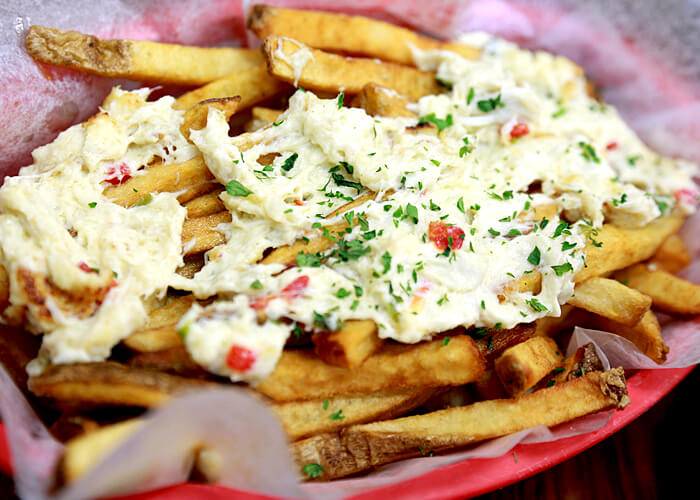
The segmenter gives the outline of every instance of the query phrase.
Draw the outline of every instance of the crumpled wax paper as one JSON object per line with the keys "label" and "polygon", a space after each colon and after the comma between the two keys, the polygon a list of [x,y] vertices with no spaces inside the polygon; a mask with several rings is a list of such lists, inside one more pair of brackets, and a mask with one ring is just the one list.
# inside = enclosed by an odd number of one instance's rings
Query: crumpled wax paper
{"label": "crumpled wax paper", "polygon": [[[570,57],[583,66],[609,103],[616,105],[639,134],[658,151],[699,161],[700,61],[696,55],[700,47],[700,1],[593,0],[588,2],[515,0],[431,1],[429,9],[419,0],[392,2],[375,0],[345,1],[287,1],[269,1],[272,5],[327,9],[374,16],[447,39],[468,30],[484,30],[512,40],[529,49],[544,49]],[[501,456],[519,442],[541,442],[591,431],[606,425],[609,413],[588,416],[552,429],[536,428],[491,441],[468,450],[437,457],[413,459],[390,465],[368,476],[326,483],[297,485],[281,430],[268,410],[243,390],[229,389],[186,396],[148,414],[146,425],[75,486],[59,494],[63,498],[83,498],[138,491],[186,480],[190,464],[186,451],[195,443],[206,443],[226,455],[221,484],[274,495],[338,498],[402,480],[446,464],[473,457]],[[255,2],[226,0],[180,0],[164,4],[155,0],[55,0],[51,2],[16,0],[0,5],[0,151],[0,176],[15,172],[18,167],[31,161],[30,150],[49,141],[61,130],[90,116],[115,82],[130,87],[137,85],[35,64],[23,51],[23,38],[32,23],[88,32],[105,37],[128,37],[200,45],[249,43],[255,41],[244,33],[244,12]],[[54,464],[63,447],[51,437],[4,372],[0,371],[0,405],[13,455],[16,485],[22,498],[47,498]],[[604,332],[577,329],[568,350],[592,339],[613,365],[639,370],[686,366],[700,362],[699,321],[668,320],[662,332],[671,349],[668,362],[660,367],[649,361],[625,340]],[[695,259],[681,275],[700,284],[700,216],[695,215],[681,231]]]}

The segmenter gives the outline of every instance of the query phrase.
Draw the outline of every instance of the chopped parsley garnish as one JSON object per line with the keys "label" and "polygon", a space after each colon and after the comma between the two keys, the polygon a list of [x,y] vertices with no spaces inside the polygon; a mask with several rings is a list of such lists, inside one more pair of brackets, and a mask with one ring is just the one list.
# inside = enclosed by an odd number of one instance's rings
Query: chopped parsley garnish
{"label": "chopped parsley garnish", "polygon": [[321,328],[328,330],[329,326],[327,322],[327,317],[324,315],[315,311],[313,311],[313,324]]}
{"label": "chopped parsley garnish", "polygon": [[239,196],[246,197],[253,193],[237,180],[232,180],[226,184],[225,187],[227,193],[232,196]]}
{"label": "chopped parsley garnish", "polygon": [[348,174],[352,175],[354,172],[354,167],[350,164],[349,163],[344,161],[340,161],[339,164],[346,170]]}
{"label": "chopped parsley garnish", "polygon": [[533,265],[539,265],[541,257],[541,254],[539,249],[536,245],[526,260]]}
{"label": "chopped parsley garnish", "polygon": [[448,336],[449,337],[445,337],[442,344],[443,346],[447,345],[450,341],[450,337]]}
{"label": "chopped parsley garnish", "polygon": [[297,254],[296,258],[296,262],[299,267],[320,267],[322,263],[320,256],[316,254],[306,253],[302,251]]}
{"label": "chopped parsley garnish", "polygon": [[382,274],[385,274],[390,270],[391,266],[391,262],[392,258],[390,253],[387,250],[381,257],[381,262],[383,266],[383,269]]}
{"label": "chopped parsley garnish", "polygon": [[451,114],[449,114],[443,119],[437,118],[434,112],[420,118],[418,125],[423,125],[429,123],[434,124],[438,129],[438,133],[439,133],[446,128],[453,125],[453,118]]}
{"label": "chopped parsley garnish", "polygon": [[337,103],[338,109],[342,108],[344,103],[344,93],[340,93],[337,97]]}
{"label": "chopped parsley garnish", "polygon": [[351,295],[351,293],[350,291],[345,289],[346,288],[340,288],[336,293],[336,297],[341,298],[341,299],[347,297]]}
{"label": "chopped parsley garnish", "polygon": [[153,199],[153,197],[151,193],[146,193],[148,194],[144,195],[136,201],[134,205],[137,206],[144,206],[149,204]]}
{"label": "chopped parsley garnish", "polygon": [[329,406],[329,400],[327,399],[323,402],[322,406],[324,410],[327,410]]}
{"label": "chopped parsley garnish", "polygon": [[494,110],[499,107],[504,107],[504,103],[501,100],[501,94],[497,94],[499,95],[495,98],[490,98],[485,100],[481,100],[477,101],[477,107],[483,112],[489,112]]}
{"label": "chopped parsley garnish", "polygon": [[299,323],[295,323],[293,328],[292,333],[297,340],[302,338],[305,332]]}
{"label": "chopped parsley garnish", "polygon": [[281,167],[284,171],[288,172],[293,168],[298,157],[298,153],[295,152],[286,159]]}
{"label": "chopped parsley garnish", "polygon": [[616,207],[620,205],[625,203],[627,200],[627,194],[625,193],[623,193],[618,201],[618,199],[613,199],[612,204]]}
{"label": "chopped parsley garnish", "polygon": [[362,287],[358,286],[359,285],[354,285],[355,296],[359,298],[360,297],[363,295],[363,291]]}
{"label": "chopped parsley garnish", "polygon": [[664,214],[667,209],[669,205],[666,201],[655,198],[654,200],[661,214]]}
{"label": "chopped parsley garnish", "polygon": [[570,243],[565,241],[565,242],[562,243],[562,248],[561,246],[562,251],[566,251],[574,248],[575,246],[576,248],[576,243]]}
{"label": "chopped parsley garnish", "polygon": [[596,163],[600,163],[600,159],[598,157],[594,148],[590,144],[580,141],[578,144],[582,151],[581,156],[588,161]]}
{"label": "chopped parsley garnish", "polygon": [[460,159],[461,158],[472,151],[473,151],[473,146],[469,144],[469,142],[468,137],[465,136],[462,140],[464,144],[465,145],[460,148],[459,155]]}
{"label": "chopped parsley garnish", "polygon": [[566,109],[565,108],[561,108],[555,112],[551,115],[553,119],[554,118],[557,118],[565,114],[566,113]]}
{"label": "chopped parsley garnish", "polygon": [[554,270],[557,276],[561,276],[566,273],[569,272],[573,272],[573,266],[569,263],[568,262],[564,264],[551,266],[553,270]]}
{"label": "chopped parsley garnish", "polygon": [[463,197],[460,197],[458,201],[457,202],[457,207],[460,212],[465,213],[466,213],[465,211]]}
{"label": "chopped parsley garnish", "polygon": [[561,235],[562,233],[566,234],[570,234],[570,232],[564,233],[565,230],[568,230],[569,225],[568,223],[564,221],[560,221],[560,222],[555,230],[553,234],[553,238],[555,238]]}
{"label": "chopped parsley garnish", "polygon": [[321,474],[324,469],[320,464],[316,463],[310,463],[304,465],[302,469],[303,473],[309,477],[314,479],[321,475]]}
{"label": "chopped parsley garnish", "polygon": [[418,219],[418,214],[417,207],[416,207],[410,203],[406,205],[406,215],[412,219],[414,223],[418,223],[419,217]]}
{"label": "chopped parsley garnish", "polygon": [[331,174],[334,182],[339,186],[343,186],[352,188],[357,190],[358,195],[362,191],[363,187],[361,183],[348,180],[343,177],[343,175],[336,172],[334,172]]}
{"label": "chopped parsley garnish", "polygon": [[517,229],[513,228],[509,230],[509,232],[505,235],[508,236],[517,236],[523,234]]}
{"label": "chopped parsley garnish", "polygon": [[97,202],[92,202],[88,203],[88,205],[90,208],[95,208],[97,204]]}
{"label": "chopped parsley garnish", "polygon": [[255,281],[251,283],[250,288],[258,290],[263,288],[263,284],[258,280],[256,279]]}
{"label": "chopped parsley garnish", "polygon": [[640,159],[641,159],[641,155],[636,155],[627,158],[627,161],[630,166],[636,166],[636,162]]}
{"label": "chopped parsley garnish", "polygon": [[533,310],[537,312],[541,312],[548,311],[548,308],[545,306],[535,298],[533,297],[532,299],[526,300],[526,302]]}
{"label": "chopped parsley garnish", "polygon": [[468,92],[466,103],[469,106],[473,99],[474,98],[475,92],[473,87],[470,87],[469,91]]}
{"label": "chopped parsley garnish", "polygon": [[273,122],[273,126],[275,126],[276,127],[281,125],[284,121],[285,120],[282,120],[278,122]]}
{"label": "chopped parsley garnish", "polygon": [[329,418],[333,420],[339,420],[345,418],[345,417],[342,413],[342,409],[338,410],[338,411],[331,414],[330,414]]}

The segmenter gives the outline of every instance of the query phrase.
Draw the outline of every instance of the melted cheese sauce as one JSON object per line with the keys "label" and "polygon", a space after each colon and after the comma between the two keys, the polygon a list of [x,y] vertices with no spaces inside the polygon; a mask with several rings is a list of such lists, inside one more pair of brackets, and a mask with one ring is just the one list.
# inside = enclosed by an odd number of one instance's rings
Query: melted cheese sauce
{"label": "melted cheese sauce", "polygon": [[[687,214],[695,208],[694,164],[661,157],[646,148],[613,110],[588,96],[582,71],[570,61],[547,54],[522,51],[507,42],[478,34],[465,40],[483,48],[480,60],[469,61],[447,51],[414,52],[419,68],[434,71],[449,89],[444,94],[428,96],[411,105],[418,118],[371,117],[361,109],[342,107],[340,99],[323,99],[299,89],[274,126],[232,138],[222,112],[211,110],[205,129],[191,132],[192,147],[179,135],[182,113],[172,110],[172,98],[145,104],[145,93],[117,93],[96,121],[69,129],[52,144],[35,151],[35,163],[0,189],[2,263],[11,272],[23,266],[46,274],[60,286],[70,290],[103,278],[101,273],[85,273],[76,263],[117,272],[117,283],[91,319],[62,318],[57,326],[36,324],[33,329],[45,333],[43,359],[58,362],[104,359],[113,345],[145,321],[142,300],[173,286],[202,298],[220,298],[208,307],[194,306],[178,325],[192,359],[213,373],[256,384],[273,369],[288,336],[299,329],[336,330],[352,319],[374,319],[380,336],[411,344],[458,326],[508,328],[546,316],[557,316],[574,291],[573,277],[585,264],[585,245],[595,243],[596,230],[605,222],[634,227],[643,225],[676,207]],[[213,175],[228,188],[221,197],[233,220],[219,227],[228,242],[208,252],[205,267],[190,280],[174,274],[180,258],[180,230],[184,213],[172,195],[160,194],[147,206],[123,209],[102,196],[105,167],[123,161],[134,170],[158,155],[166,161],[183,161],[200,151]],[[296,267],[258,263],[268,249],[319,236],[335,243],[330,250],[296,255]],[[540,273],[541,292],[519,291],[518,282]],[[309,58],[303,50],[286,58],[299,73]],[[368,200],[341,214],[335,211],[363,194]],[[26,303],[13,287],[12,308]],[[66,228],[73,227],[79,236],[73,239]]]}

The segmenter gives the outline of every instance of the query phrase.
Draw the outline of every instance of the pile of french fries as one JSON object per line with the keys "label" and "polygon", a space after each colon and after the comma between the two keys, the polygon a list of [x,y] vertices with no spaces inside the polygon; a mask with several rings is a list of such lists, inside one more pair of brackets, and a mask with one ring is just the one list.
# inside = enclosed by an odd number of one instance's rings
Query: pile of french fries
{"label": "pile of french fries", "polygon": [[[622,368],[605,370],[590,344],[565,357],[563,349],[574,324],[609,331],[627,338],[656,363],[663,363],[668,352],[654,311],[675,315],[700,314],[700,287],[673,275],[689,263],[690,256],[678,233],[684,217],[672,213],[634,230],[605,224],[586,251],[586,267],[575,277],[576,293],[558,318],[546,318],[510,329],[458,329],[437,334],[432,340],[408,346],[381,340],[372,320],[347,321],[339,330],[291,338],[274,372],[254,389],[280,418],[303,479],[327,480],[351,475],[408,457],[442,452],[538,425],[552,426],[601,410],[624,408],[629,402]],[[221,110],[239,134],[274,124],[295,84],[324,96],[344,93],[347,102],[375,116],[414,116],[406,104],[423,96],[444,92],[434,74],[416,69],[409,47],[452,50],[467,58],[478,57],[478,49],[428,38],[408,30],[367,18],[256,5],[249,14],[248,27],[263,40],[263,49],[199,48],[131,40],[103,40],[84,34],[33,25],[26,40],[27,50],[36,60],[99,75],[154,83],[200,86],[176,98],[178,108],[186,111],[182,134],[205,127],[209,108]],[[67,443],[56,479],[59,485],[75,482],[141,425],[140,413],[186,391],[231,384],[204,371],[191,360],[175,328],[178,321],[196,300],[193,296],[174,293],[151,311],[148,326],[126,337],[106,362],[52,365],[39,375],[27,377],[24,368],[39,350],[36,337],[17,330],[0,337],[0,353],[6,368],[34,402],[56,437]],[[184,163],[147,165],[145,174],[106,189],[105,195],[127,208],[149,193],[174,192],[188,213],[182,229],[184,264],[177,272],[191,278],[203,265],[205,255],[227,240],[216,226],[232,219],[219,197],[222,190],[200,155]],[[261,262],[293,265],[298,252],[314,253],[332,247],[333,241],[318,236],[272,250]],[[298,75],[283,56],[309,46],[313,56]],[[537,291],[542,279],[535,273],[511,285],[518,290]],[[0,307],[8,307],[8,275],[0,268]],[[202,460],[196,462],[201,475],[215,482],[216,473]],[[374,196],[371,192],[339,209],[344,212]],[[436,134],[436,128],[427,124],[414,133]],[[344,227],[326,227],[331,233]]]}

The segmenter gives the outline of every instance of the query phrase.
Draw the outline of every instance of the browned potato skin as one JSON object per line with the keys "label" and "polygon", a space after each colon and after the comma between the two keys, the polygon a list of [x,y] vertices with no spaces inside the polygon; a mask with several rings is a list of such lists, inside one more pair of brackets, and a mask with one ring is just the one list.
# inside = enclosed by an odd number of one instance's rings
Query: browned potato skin
{"label": "browned potato skin", "polygon": [[639,264],[615,273],[616,278],[625,283],[631,288],[635,289],[651,298],[654,307],[669,314],[682,315],[693,315],[700,314],[700,286],[683,279],[663,270],[656,270],[644,264]]}
{"label": "browned potato skin", "polygon": [[506,392],[513,397],[517,397],[534,386],[553,369],[561,364],[563,357],[555,341],[549,337],[540,336],[531,338],[504,351],[502,355],[495,361],[494,368]]}

